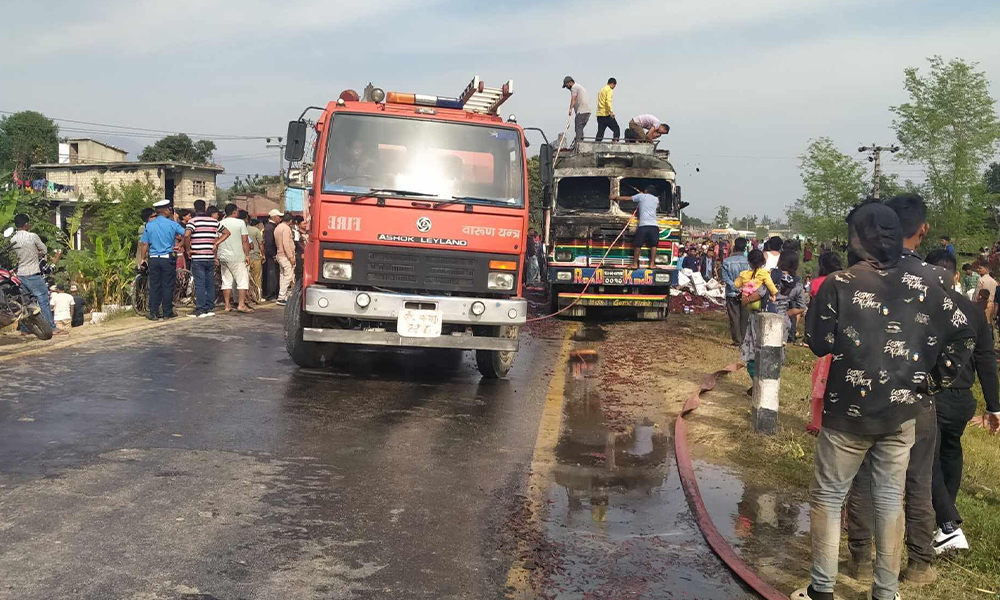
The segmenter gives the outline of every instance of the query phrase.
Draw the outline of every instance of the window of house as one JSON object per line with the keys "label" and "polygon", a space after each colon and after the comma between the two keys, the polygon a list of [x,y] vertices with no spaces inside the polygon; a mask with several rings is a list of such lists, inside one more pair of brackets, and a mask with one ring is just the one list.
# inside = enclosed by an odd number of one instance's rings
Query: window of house
{"label": "window of house", "polygon": [[198,196],[204,196],[206,193],[206,181],[193,181],[193,195]]}

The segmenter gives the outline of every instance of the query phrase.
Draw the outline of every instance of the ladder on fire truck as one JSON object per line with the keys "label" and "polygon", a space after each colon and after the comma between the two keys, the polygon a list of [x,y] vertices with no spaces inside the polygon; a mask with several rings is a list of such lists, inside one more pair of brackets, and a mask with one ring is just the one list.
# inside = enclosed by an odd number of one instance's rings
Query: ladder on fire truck
{"label": "ladder on fire truck", "polygon": [[509,80],[502,86],[498,88],[485,87],[484,82],[476,75],[460,96],[459,99],[464,109],[469,112],[492,115],[496,115],[499,108],[513,93],[513,81]]}

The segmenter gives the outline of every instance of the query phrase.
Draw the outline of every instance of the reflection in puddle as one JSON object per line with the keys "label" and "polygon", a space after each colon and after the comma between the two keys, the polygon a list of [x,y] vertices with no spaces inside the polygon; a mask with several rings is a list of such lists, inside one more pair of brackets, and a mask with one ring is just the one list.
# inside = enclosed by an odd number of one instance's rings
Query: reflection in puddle
{"label": "reflection in puddle", "polygon": [[708,463],[696,462],[695,469],[704,502],[717,528],[735,548],[745,547],[751,543],[759,545],[782,539],[787,540],[794,537],[802,537],[809,534],[809,503],[787,498],[772,490],[741,481],[736,473],[729,469]]}
{"label": "reflection in puddle", "polygon": [[555,449],[554,483],[547,492],[543,532],[547,553],[538,563],[542,596],[565,598],[697,598],[706,600],[754,597],[738,584],[704,542],[688,510],[672,458],[669,438],[654,420],[640,417],[623,431],[611,429],[605,419],[599,377],[600,357],[593,344],[583,344],[571,355],[560,437]]}
{"label": "reflection in puddle", "polygon": [[604,341],[606,338],[606,334],[599,324],[592,323],[587,323],[572,336],[572,341],[585,342],[593,342]]}

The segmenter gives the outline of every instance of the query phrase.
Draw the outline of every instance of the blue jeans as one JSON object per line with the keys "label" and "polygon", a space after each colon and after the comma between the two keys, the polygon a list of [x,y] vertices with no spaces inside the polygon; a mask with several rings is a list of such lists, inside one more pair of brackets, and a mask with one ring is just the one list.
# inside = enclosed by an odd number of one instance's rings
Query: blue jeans
{"label": "blue jeans", "polygon": [[[44,278],[39,274],[33,274],[35,275],[19,276],[22,286],[30,292],[38,302],[43,316],[54,329],[55,325],[51,309],[48,288]],[[22,324],[22,331],[27,331],[26,327]]]}
{"label": "blue jeans", "polygon": [[207,260],[197,259],[191,261],[191,270],[195,286],[195,314],[202,314],[214,311],[215,299],[215,267],[214,260]]}
{"label": "blue jeans", "polygon": [[915,436],[915,420],[909,420],[893,433],[873,436],[853,434],[824,427],[820,433],[816,451],[814,477],[810,492],[813,564],[811,571],[811,587],[818,592],[833,592],[838,569],[841,534],[841,510],[853,482],[867,454],[871,468],[871,494],[875,517],[874,527],[876,551],[874,570],[873,599],[878,600],[891,600],[897,591],[904,532],[903,499],[907,467]]}

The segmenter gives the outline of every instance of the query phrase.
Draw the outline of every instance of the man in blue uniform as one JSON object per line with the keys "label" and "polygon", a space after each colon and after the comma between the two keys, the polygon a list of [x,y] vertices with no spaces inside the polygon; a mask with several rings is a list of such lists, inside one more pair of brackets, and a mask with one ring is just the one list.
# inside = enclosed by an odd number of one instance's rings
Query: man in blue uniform
{"label": "man in blue uniform", "polygon": [[162,200],[153,204],[158,216],[147,223],[140,239],[140,264],[145,261],[148,266],[149,282],[149,313],[147,318],[151,320],[175,318],[173,308],[173,298],[176,273],[173,253],[176,240],[184,236],[186,229],[170,218],[170,201]]}

